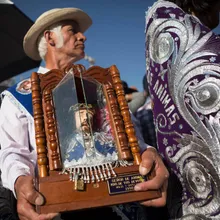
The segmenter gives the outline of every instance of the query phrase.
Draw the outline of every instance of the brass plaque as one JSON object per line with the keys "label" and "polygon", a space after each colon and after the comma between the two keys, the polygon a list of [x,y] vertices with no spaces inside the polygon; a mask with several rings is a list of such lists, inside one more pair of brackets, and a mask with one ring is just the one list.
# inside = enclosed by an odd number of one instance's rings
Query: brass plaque
{"label": "brass plaque", "polygon": [[114,178],[112,178],[107,181],[108,185],[109,194],[112,195],[124,193],[133,192],[134,190],[134,186],[138,183],[140,183],[146,180],[145,177],[144,177],[138,173],[134,173],[136,174],[126,174],[118,176]]}

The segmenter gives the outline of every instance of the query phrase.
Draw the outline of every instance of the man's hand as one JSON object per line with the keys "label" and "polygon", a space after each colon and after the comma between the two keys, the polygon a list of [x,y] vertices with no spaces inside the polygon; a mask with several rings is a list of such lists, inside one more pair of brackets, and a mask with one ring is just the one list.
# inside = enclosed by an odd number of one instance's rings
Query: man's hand
{"label": "man's hand", "polygon": [[158,189],[160,189],[162,194],[163,195],[159,198],[142,202],[141,204],[147,206],[161,207],[166,205],[167,190],[168,184],[169,173],[164,164],[161,158],[157,152],[154,148],[148,148],[142,155],[142,161],[139,168],[140,175],[144,175],[148,174],[154,167],[155,172],[155,176],[152,179],[142,183],[137,184],[135,187],[135,191],[160,190]]}
{"label": "man's hand", "polygon": [[44,199],[42,195],[38,192],[36,190],[34,187],[33,181],[33,177],[31,176],[21,176],[19,177],[18,177],[15,183],[15,189],[17,197],[17,207],[18,215],[20,220],[50,220],[57,216],[58,214],[59,213],[40,214],[36,213],[33,205],[43,205],[44,201]]}

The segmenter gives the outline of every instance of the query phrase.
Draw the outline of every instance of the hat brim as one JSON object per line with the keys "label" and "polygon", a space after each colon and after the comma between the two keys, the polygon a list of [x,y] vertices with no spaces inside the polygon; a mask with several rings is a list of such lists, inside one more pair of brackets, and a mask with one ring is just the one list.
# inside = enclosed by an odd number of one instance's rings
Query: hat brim
{"label": "hat brim", "polygon": [[79,9],[75,8],[62,8],[64,9],[59,9],[45,16],[34,24],[29,30],[25,36],[24,38],[23,45],[24,50],[27,55],[34,60],[41,60],[38,50],[37,41],[40,34],[50,26],[58,22],[65,20],[72,20],[78,23],[80,31],[80,32],[84,33],[91,25],[92,24],[92,20],[86,13]]}

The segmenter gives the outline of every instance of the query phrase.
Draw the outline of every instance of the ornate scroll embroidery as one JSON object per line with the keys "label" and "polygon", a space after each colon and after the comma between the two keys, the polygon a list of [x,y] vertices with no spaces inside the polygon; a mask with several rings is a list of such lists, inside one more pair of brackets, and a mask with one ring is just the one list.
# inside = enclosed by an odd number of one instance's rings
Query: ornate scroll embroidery
{"label": "ornate scroll embroidery", "polygon": [[[146,52],[148,80],[151,87],[151,92],[156,102],[163,106],[164,111],[160,113],[155,111],[157,133],[162,140],[159,147],[181,181],[183,189],[183,219],[220,219],[220,125],[219,121],[220,107],[220,67],[219,65],[220,59],[218,54],[219,50],[215,45],[220,45],[220,41],[216,39],[213,33],[208,31],[195,18],[184,13],[173,4],[162,1],[155,4],[147,14],[146,22],[147,20],[146,42],[147,48]],[[154,14],[158,14],[167,7],[169,17],[159,16],[155,19]],[[175,16],[171,13],[175,12]]]}

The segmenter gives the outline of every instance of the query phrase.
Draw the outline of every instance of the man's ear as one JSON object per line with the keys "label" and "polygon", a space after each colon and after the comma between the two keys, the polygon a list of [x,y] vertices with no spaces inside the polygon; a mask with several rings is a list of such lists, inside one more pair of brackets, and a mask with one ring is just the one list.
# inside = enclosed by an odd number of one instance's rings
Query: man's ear
{"label": "man's ear", "polygon": [[49,43],[51,46],[55,46],[55,42],[53,38],[54,38],[54,33],[48,30],[47,30],[44,32],[44,36],[48,44]]}

